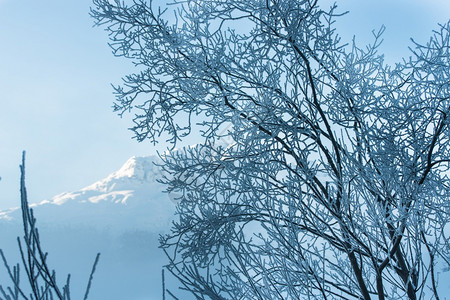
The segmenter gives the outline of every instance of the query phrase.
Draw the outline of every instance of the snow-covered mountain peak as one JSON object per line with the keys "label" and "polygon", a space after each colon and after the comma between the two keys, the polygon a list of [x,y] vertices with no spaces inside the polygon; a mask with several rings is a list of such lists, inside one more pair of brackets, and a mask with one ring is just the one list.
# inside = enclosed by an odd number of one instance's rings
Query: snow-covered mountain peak
{"label": "snow-covered mountain peak", "polygon": [[[156,180],[161,177],[161,172],[155,164],[159,159],[155,156],[139,157],[133,156],[118,170],[105,178],[75,192],[68,192],[57,195],[50,199],[31,205],[35,211],[39,224],[43,223],[66,226],[73,226],[86,225],[101,228],[113,228],[117,231],[140,229],[141,230],[159,231],[164,230],[168,227],[174,214],[174,205],[163,191],[165,187]],[[12,209],[0,213],[0,219],[9,220],[20,218],[19,209]]]}
{"label": "snow-covered mountain peak", "polygon": [[110,175],[108,178],[133,178],[137,180],[144,181],[153,181],[160,176],[160,172],[159,168],[155,164],[157,158],[153,156],[139,157],[133,156],[117,171]]}
{"label": "snow-covered mountain peak", "polygon": [[130,188],[134,189],[138,189],[143,185],[152,184],[156,183],[157,179],[161,177],[161,173],[158,166],[154,163],[157,162],[158,158],[154,156],[139,157],[133,156],[125,162],[125,163],[118,171],[114,172],[104,179],[96,182],[89,186],[82,189],[81,191],[97,191],[105,193],[115,190],[126,190]]}

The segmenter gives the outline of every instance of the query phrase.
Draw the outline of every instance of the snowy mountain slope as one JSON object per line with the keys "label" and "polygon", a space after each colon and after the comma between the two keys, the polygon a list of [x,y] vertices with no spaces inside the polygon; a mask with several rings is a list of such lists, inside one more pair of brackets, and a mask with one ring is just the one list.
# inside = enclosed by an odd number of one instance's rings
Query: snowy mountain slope
{"label": "snowy mountain slope", "polygon": [[[168,196],[162,192],[163,186],[155,181],[162,175],[154,164],[156,157],[132,157],[117,171],[108,176],[108,177],[78,191],[59,194],[50,200],[45,200],[40,203],[31,205],[37,217],[39,226],[54,226],[68,227],[87,226],[98,229],[110,229],[116,233],[120,233],[131,230],[146,230],[152,232],[163,232],[169,225],[175,209],[174,204],[170,201]],[[0,212],[0,219],[12,221],[20,219],[20,208],[14,208],[7,211]]]}
{"label": "snowy mountain slope", "polygon": [[[164,187],[155,180],[161,176],[159,168],[153,164],[157,158],[151,157],[132,157],[118,170],[104,179],[78,191],[61,194],[37,204],[32,205],[37,221],[43,247],[49,254],[50,267],[56,269],[59,282],[65,281],[67,273],[71,273],[72,299],[81,299],[89,274],[91,266],[97,252],[101,252],[101,256],[91,291],[91,299],[161,299],[161,268],[166,261],[163,253],[158,247],[159,234],[167,232],[174,216],[175,206],[163,191]],[[0,212],[0,244],[11,264],[19,261],[17,250],[16,236],[21,235],[21,212],[19,207]],[[0,283],[4,284],[8,282],[3,265],[0,268]]]}

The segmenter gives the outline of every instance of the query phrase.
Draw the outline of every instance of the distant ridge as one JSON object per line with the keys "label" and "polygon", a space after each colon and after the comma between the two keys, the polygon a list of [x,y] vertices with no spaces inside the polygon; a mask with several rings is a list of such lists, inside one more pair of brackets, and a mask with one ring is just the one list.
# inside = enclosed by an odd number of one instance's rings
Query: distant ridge
{"label": "distant ridge", "polygon": [[[132,230],[142,230],[154,232],[162,232],[167,230],[175,211],[175,206],[163,192],[164,186],[156,181],[162,176],[159,167],[154,164],[159,159],[154,156],[139,157],[133,156],[117,171],[102,179],[78,191],[61,193],[48,200],[32,205],[38,220],[38,226],[65,226],[69,227],[80,226],[87,226],[99,229],[109,229],[117,233]],[[0,211],[0,221],[14,222],[20,220],[20,208],[13,208],[8,210]]]}

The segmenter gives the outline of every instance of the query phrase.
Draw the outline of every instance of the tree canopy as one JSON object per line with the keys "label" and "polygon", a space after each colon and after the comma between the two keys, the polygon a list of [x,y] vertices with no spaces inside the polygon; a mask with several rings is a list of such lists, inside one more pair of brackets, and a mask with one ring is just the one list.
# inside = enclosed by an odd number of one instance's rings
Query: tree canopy
{"label": "tree canopy", "polygon": [[131,112],[135,114],[133,129],[139,141],[166,138],[175,145],[190,135],[202,134],[203,143],[162,154],[168,192],[179,194],[178,215],[170,234],[161,238],[161,244],[169,259],[168,268],[197,299],[359,299],[440,298],[436,267],[449,266],[449,123],[450,23],[440,25],[427,44],[413,44],[410,57],[392,67],[385,65],[377,49],[381,42],[382,30],[374,35],[373,43],[364,47],[343,43],[334,29],[334,20],[339,17],[336,5],[324,10],[313,0],[175,0],[169,11],[156,8],[151,1],[137,0],[130,2],[95,0],[91,15],[108,31],[113,54],[131,59],[138,71],[124,77],[122,85],[115,87],[115,110],[121,114]]}

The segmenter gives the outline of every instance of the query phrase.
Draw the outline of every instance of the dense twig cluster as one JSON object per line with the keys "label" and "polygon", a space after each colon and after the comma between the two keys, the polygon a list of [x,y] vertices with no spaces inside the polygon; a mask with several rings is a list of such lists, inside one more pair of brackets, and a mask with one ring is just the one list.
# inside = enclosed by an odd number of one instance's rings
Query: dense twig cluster
{"label": "dense twig cluster", "polygon": [[[199,127],[205,143],[163,155],[167,191],[179,194],[178,216],[171,233],[160,240],[170,260],[168,268],[197,299],[362,299],[439,298],[439,283],[436,277],[436,265],[449,265],[449,132],[450,23],[442,25],[427,45],[416,44],[411,58],[390,69],[377,52],[383,30],[374,34],[374,42],[363,49],[354,44],[343,45],[332,26],[337,15],[335,6],[325,11],[313,0],[201,0],[175,1],[176,10],[173,17],[153,8],[151,2],[136,0],[131,5],[118,1],[94,0],[93,18],[108,30],[115,55],[130,58],[140,71],[124,77],[124,85],[114,88],[118,98],[114,108],[121,113],[135,111],[134,130],[139,141],[149,139],[155,143],[162,133],[175,143]],[[226,134],[232,141],[228,147],[217,146],[220,131],[231,125]]]}

